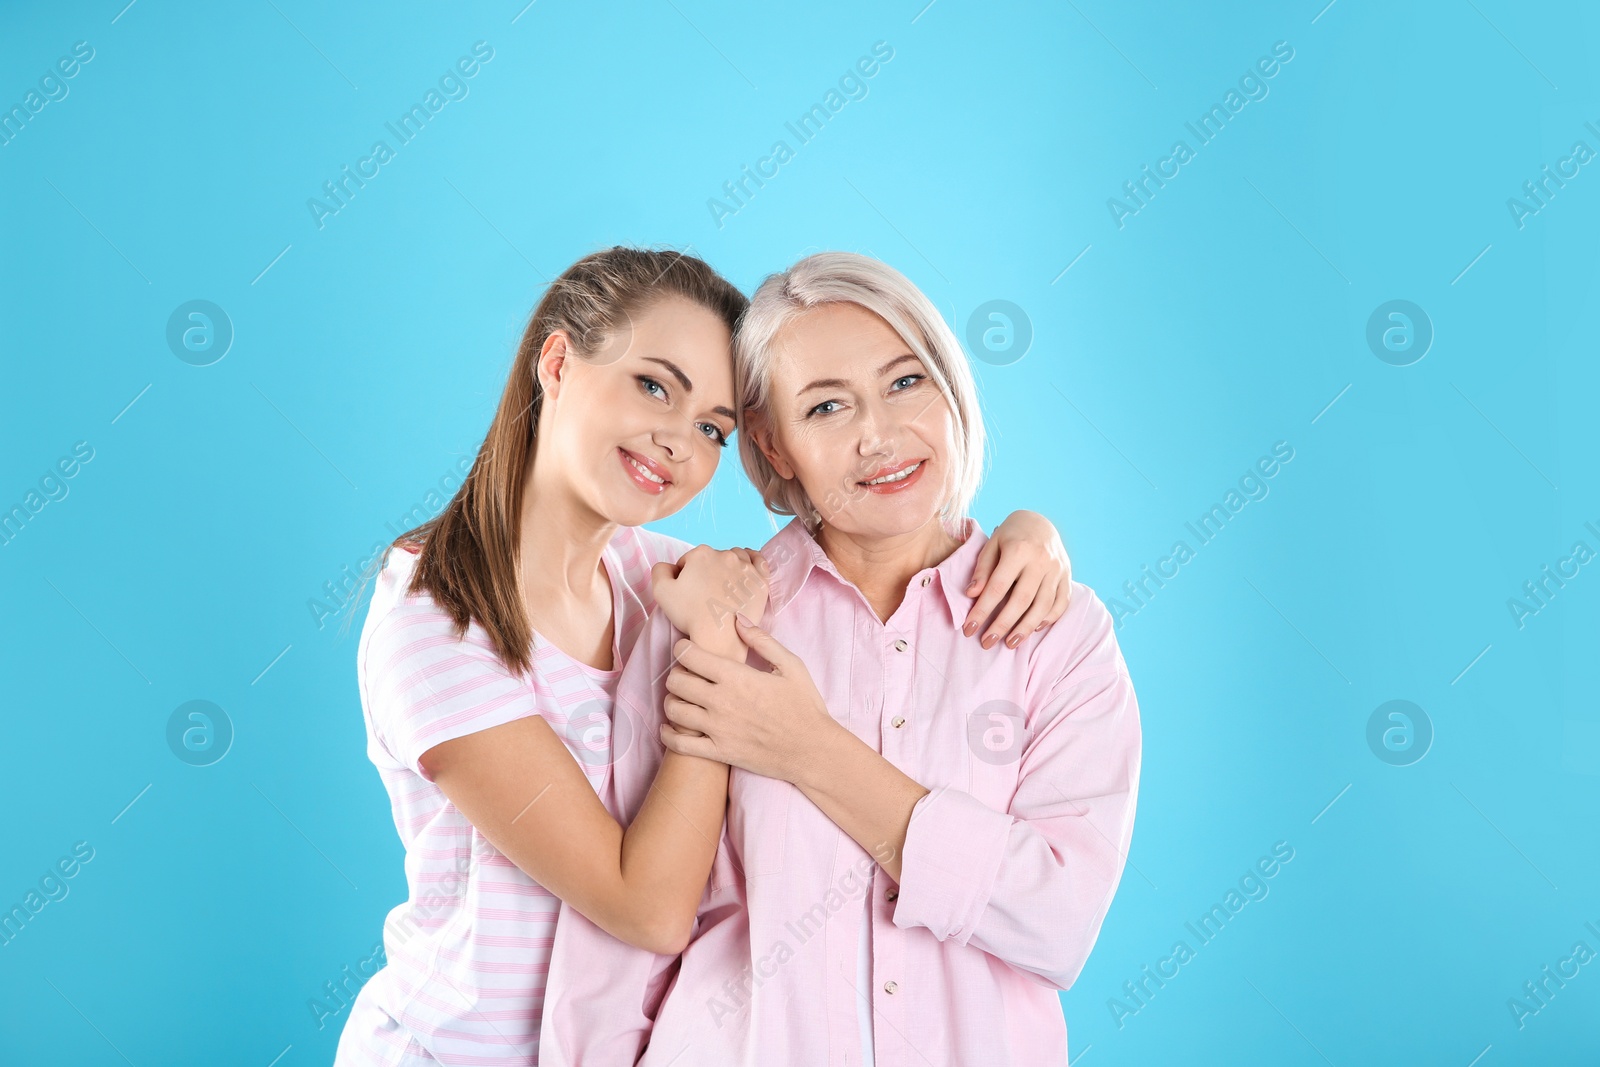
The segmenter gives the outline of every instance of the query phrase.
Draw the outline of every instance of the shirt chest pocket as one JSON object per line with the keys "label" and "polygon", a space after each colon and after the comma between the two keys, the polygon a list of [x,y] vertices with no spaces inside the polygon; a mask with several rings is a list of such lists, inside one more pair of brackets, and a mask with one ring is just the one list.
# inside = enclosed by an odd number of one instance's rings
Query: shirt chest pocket
{"label": "shirt chest pocket", "polygon": [[995,811],[1004,812],[1009,809],[1018,782],[1021,760],[1030,737],[1024,712],[1018,704],[1008,700],[999,699],[985,702],[967,717],[965,742],[968,772],[967,791]]}
{"label": "shirt chest pocket", "polygon": [[730,769],[729,782],[728,834],[746,879],[777,874],[784,869],[791,806],[796,790],[793,784],[751,773],[737,767]]}

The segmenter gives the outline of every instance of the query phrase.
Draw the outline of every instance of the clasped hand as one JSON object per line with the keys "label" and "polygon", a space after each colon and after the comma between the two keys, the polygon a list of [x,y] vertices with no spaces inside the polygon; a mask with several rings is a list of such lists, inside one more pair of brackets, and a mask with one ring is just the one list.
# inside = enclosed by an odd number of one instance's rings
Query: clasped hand
{"label": "clasped hand", "polygon": [[667,676],[663,710],[668,722],[661,725],[662,744],[676,753],[719,761],[767,777],[799,784],[815,764],[820,745],[829,730],[838,728],[803,662],[763,629],[737,618],[737,632],[745,644],[771,666],[765,670],[715,654],[685,637],[673,646],[677,662]]}
{"label": "clasped hand", "polygon": [[[660,739],[673,752],[714,760],[771,778],[797,782],[815,752],[820,733],[835,724],[802,661],[749,619],[760,619],[766,608],[770,570],[764,556],[750,549],[717,550],[701,545],[687,551],[677,564],[657,564],[651,580],[658,605],[675,627],[688,635],[674,644],[675,664],[667,676]],[[754,650],[763,662],[758,668],[747,665],[747,650]]]}

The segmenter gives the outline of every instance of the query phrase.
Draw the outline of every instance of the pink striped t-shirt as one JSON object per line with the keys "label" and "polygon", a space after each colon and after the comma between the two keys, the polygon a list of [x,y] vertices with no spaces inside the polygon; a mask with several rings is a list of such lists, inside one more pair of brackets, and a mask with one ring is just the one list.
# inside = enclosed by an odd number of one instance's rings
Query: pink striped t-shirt
{"label": "pink striped t-shirt", "polygon": [[487,634],[475,620],[459,639],[448,616],[428,595],[405,595],[418,558],[411,551],[393,550],[379,576],[358,647],[358,680],[368,739],[367,750],[390,796],[395,826],[406,851],[407,900],[389,912],[383,930],[387,963],[361,989],[339,1042],[336,1067],[385,1064],[426,1055],[445,1065],[535,1065],[548,962],[560,901],[489,844],[423,772],[419,757],[439,743],[532,715],[542,716],[565,742],[602,799],[608,796],[614,742],[622,750],[635,739],[612,735],[613,698],[621,668],[654,604],[649,575],[656,561],[678,562],[689,544],[643,528],[619,527],[603,553],[614,601],[613,670],[602,671],[576,660],[534,634],[531,679],[510,674],[496,658]]}

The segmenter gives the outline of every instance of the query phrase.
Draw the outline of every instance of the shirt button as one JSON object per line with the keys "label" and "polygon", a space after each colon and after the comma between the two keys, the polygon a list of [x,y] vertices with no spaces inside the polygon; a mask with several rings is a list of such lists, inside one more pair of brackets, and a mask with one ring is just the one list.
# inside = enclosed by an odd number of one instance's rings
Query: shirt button
{"label": "shirt button", "polygon": [[900,639],[893,644],[896,651],[905,651],[908,646],[907,641]]}
{"label": "shirt button", "polygon": [[886,893],[885,897],[888,902],[893,902],[897,900],[898,894],[897,889],[889,889]]}
{"label": "shirt button", "polygon": [[905,724],[905,720],[903,717],[897,716],[892,719],[891,725],[897,729],[901,728]]}
{"label": "shirt button", "polygon": [[925,587],[929,584],[931,580],[931,576],[924,576],[921,581],[921,585]]}
{"label": "shirt button", "polygon": [[885,983],[884,988],[886,993],[892,995],[896,993],[898,989],[898,985],[895,981],[891,980]]}

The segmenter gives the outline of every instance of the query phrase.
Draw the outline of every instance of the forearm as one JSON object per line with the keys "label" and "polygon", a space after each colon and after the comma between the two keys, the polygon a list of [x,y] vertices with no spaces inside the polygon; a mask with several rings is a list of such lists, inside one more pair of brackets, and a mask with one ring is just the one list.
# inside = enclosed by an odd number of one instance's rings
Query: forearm
{"label": "forearm", "polygon": [[[665,752],[651,788],[633,821],[624,832],[621,850],[621,878],[631,910],[648,909],[650,918],[640,924],[668,947],[686,941],[720,840],[726,807],[728,766],[719,762],[669,751]],[[692,638],[722,656],[744,658],[744,647],[731,627],[717,628],[709,625],[695,628]]]}
{"label": "forearm", "polygon": [[707,881],[720,837],[726,802],[728,768],[725,764],[667,751],[648,794],[636,817],[624,833],[621,852],[621,878],[631,911],[647,915],[640,923],[659,951],[675,950],[686,942]]}
{"label": "forearm", "polygon": [[874,857],[890,877],[899,883],[906,836],[913,808],[928,791],[838,723],[834,721],[806,756],[794,784],[834,823]]}

